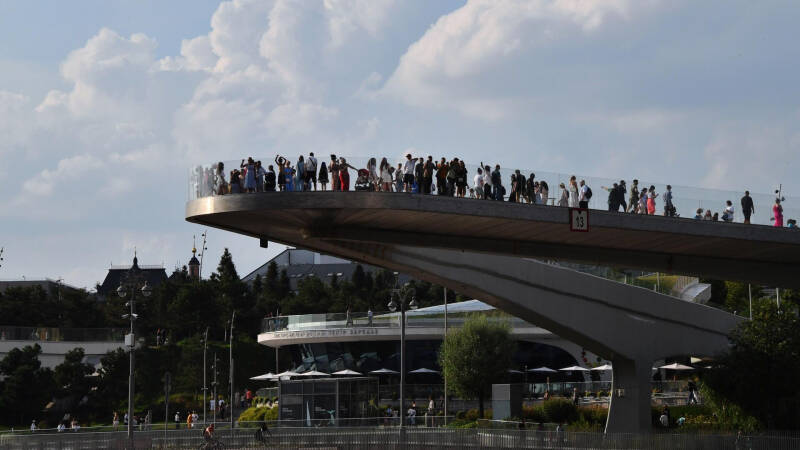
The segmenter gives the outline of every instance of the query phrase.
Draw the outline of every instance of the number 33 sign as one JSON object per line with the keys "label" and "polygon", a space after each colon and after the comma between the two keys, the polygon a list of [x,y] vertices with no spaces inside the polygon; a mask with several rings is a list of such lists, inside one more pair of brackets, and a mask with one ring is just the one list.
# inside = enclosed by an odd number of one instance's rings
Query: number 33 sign
{"label": "number 33 sign", "polygon": [[588,209],[570,208],[569,212],[570,216],[570,231],[579,232],[589,232],[589,224]]}

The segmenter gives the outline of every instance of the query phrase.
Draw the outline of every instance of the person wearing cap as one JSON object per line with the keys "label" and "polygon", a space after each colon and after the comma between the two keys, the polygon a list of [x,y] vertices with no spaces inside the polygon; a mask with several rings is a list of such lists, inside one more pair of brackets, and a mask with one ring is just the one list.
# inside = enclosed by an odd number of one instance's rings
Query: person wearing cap
{"label": "person wearing cap", "polygon": [[416,163],[419,158],[412,158],[412,156],[409,152],[406,156],[406,160],[403,166],[403,176],[404,188],[405,192],[411,192],[414,182],[414,178]]}

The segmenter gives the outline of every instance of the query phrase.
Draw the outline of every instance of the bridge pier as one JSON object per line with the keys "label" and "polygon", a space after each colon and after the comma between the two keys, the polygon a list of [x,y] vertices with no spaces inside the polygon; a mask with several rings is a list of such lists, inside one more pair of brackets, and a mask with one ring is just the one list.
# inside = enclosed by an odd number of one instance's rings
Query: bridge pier
{"label": "bridge pier", "polygon": [[651,391],[652,361],[648,358],[641,358],[634,360],[623,358],[612,359],[612,389],[605,431],[609,433],[645,433],[651,431]]}

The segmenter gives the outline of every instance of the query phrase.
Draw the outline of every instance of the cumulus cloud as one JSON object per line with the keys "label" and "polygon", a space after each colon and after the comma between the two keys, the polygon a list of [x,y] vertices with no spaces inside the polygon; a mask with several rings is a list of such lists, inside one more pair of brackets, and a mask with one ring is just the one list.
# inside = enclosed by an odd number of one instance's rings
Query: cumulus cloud
{"label": "cumulus cloud", "polygon": [[540,68],[526,61],[534,52],[556,45],[560,41],[571,39],[590,39],[593,33],[610,19],[627,20],[634,10],[641,9],[653,3],[624,0],[598,2],[579,0],[538,0],[523,2],[512,0],[470,0],[462,7],[440,18],[419,40],[412,44],[401,58],[398,66],[385,85],[384,93],[412,105],[439,108],[453,108],[464,114],[492,120],[501,118],[514,112],[514,106],[529,101],[531,82]]}

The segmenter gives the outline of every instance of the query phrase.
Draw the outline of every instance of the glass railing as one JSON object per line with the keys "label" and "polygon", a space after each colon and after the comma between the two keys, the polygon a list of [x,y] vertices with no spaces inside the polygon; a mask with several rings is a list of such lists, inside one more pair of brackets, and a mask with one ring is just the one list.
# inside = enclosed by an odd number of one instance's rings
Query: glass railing
{"label": "glass railing", "polygon": [[61,328],[0,326],[0,341],[32,341],[55,342],[123,342],[126,331],[125,329],[103,328]]}
{"label": "glass railing", "polygon": [[[744,190],[750,190],[755,206],[755,212],[751,219],[752,224],[772,225],[772,208],[776,195],[773,191],[778,186],[744,186],[738,191],[732,191],[684,186],[672,184],[673,200],[677,215],[683,218],[693,218],[698,209],[709,210],[719,213],[721,222],[726,200],[731,200],[735,209],[735,222],[742,222],[743,217],[740,202]],[[187,186],[187,196],[189,200],[218,195],[230,195],[232,191],[245,192],[244,185],[239,189],[231,189],[231,172],[235,169],[240,171],[241,161],[222,161],[223,171],[217,170],[219,162],[190,168]],[[592,209],[608,210],[608,194],[602,187],[610,187],[620,179],[615,179],[575,174],[577,180],[585,180],[587,185],[591,187],[593,195],[588,205]],[[528,176],[534,172],[536,181],[546,181],[549,187],[546,204],[556,205],[560,196],[559,183],[567,185],[571,174],[548,172],[538,170],[520,169],[520,172]],[[788,219],[800,217],[800,198],[786,196],[784,192],[784,226]],[[654,186],[660,196],[656,199],[657,207],[656,215],[663,215],[663,194],[667,183],[641,179],[639,183],[639,188]],[[510,192],[510,178],[516,169],[508,168],[501,168],[503,186]],[[356,168],[365,168],[368,158],[360,157],[346,157],[347,163]],[[467,184],[471,187],[478,166],[473,164],[467,164]],[[350,190],[355,190],[357,175],[355,170],[349,168]],[[271,164],[277,172],[277,166],[272,158],[261,158],[265,171]],[[328,160],[320,158],[318,164],[328,164]],[[396,168],[400,160],[392,160],[391,164]],[[757,190],[772,192],[768,194],[754,193]],[[302,183],[293,183],[293,188],[301,187]],[[625,201],[629,203],[629,190],[625,195]],[[256,191],[264,191],[263,187],[256,186]],[[628,190],[633,180],[627,179]],[[296,166],[297,161],[292,159],[292,167]],[[485,161],[484,164],[494,165],[494,162]],[[327,189],[332,189],[329,183]]]}
{"label": "glass railing", "polygon": [[[384,312],[371,314],[363,312],[354,312],[349,314],[345,313],[313,314],[270,317],[262,319],[261,332],[288,331],[300,331],[334,329],[356,327],[399,328],[400,324],[400,313]],[[417,327],[444,328],[444,313],[438,313],[406,311],[406,327],[411,328]],[[508,323],[514,328],[533,327],[530,323],[518,318],[508,315],[497,310],[486,311],[489,315],[489,320]],[[448,326],[458,327],[463,325],[468,313],[457,312],[459,313],[448,313]]]}

